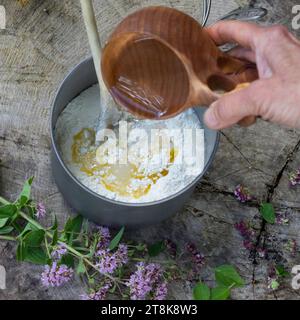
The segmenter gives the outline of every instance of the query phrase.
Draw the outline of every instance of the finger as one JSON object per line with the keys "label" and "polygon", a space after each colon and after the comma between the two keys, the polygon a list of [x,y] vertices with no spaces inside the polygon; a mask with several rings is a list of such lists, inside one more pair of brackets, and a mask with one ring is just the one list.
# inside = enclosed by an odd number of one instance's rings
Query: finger
{"label": "finger", "polygon": [[238,124],[242,127],[248,127],[256,123],[257,117],[255,116],[249,116],[245,118],[238,122]]}
{"label": "finger", "polygon": [[229,55],[240,59],[249,61],[253,63],[256,63],[256,56],[254,52],[250,49],[247,49],[240,46],[238,46],[234,48],[227,52]]}
{"label": "finger", "polygon": [[250,124],[254,121],[253,117],[250,121],[250,118],[245,120],[246,117],[251,116],[257,116],[256,112],[257,108],[255,103],[251,95],[253,94],[252,90],[249,86],[248,88],[237,91],[227,94],[223,96],[218,100],[212,104],[206,112],[204,118],[205,123],[209,128],[217,130],[226,128],[231,126],[242,121],[246,121],[246,125]]}
{"label": "finger", "polygon": [[264,28],[251,23],[242,22],[238,21],[220,21],[208,28],[207,29],[210,36],[217,45],[222,45],[226,43],[237,43],[242,46],[246,48],[254,48],[254,38],[263,32]]}
{"label": "finger", "polygon": [[300,42],[298,38],[291,33],[289,33],[289,36],[292,41],[297,45],[299,46],[300,44]]}

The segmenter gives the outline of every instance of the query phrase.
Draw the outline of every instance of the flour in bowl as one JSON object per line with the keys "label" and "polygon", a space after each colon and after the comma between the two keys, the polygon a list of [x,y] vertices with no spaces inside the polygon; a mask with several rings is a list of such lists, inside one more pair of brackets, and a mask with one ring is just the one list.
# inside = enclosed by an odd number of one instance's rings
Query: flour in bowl
{"label": "flour in bowl", "polygon": [[99,90],[97,84],[85,91],[68,104],[60,116],[57,122],[55,133],[61,156],[67,167],[80,182],[91,190],[100,195],[110,199],[128,203],[144,203],[161,200],[178,192],[194,181],[196,177],[200,175],[204,167],[204,131],[196,114],[193,110],[189,110],[172,119],[156,121],[150,120],[133,120],[121,121],[116,128],[97,132],[99,112]]}

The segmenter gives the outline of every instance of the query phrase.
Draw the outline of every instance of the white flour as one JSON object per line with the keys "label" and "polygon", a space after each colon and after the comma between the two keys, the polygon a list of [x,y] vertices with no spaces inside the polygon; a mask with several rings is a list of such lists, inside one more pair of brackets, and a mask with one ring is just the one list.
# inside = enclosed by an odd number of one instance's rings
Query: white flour
{"label": "white flour", "polygon": [[[97,141],[92,146],[82,145],[77,149],[79,155],[85,155],[87,151],[93,152],[92,162],[98,165],[88,166],[88,170],[92,169],[93,174],[88,174],[81,163],[74,161],[74,137],[83,129],[90,129],[97,130],[99,113],[99,90],[97,84],[82,93],[67,106],[58,119],[56,127],[56,137],[63,161],[76,178],[84,185],[98,194],[107,198],[129,203],[145,203],[160,200],[180,191],[190,183],[202,172],[204,163],[204,134],[197,116],[193,110],[189,110],[172,119],[157,121],[143,120],[131,121],[128,126],[128,144],[123,142],[123,146],[121,137],[127,137],[125,133],[117,133],[118,140],[109,139],[101,144],[100,149]],[[107,162],[112,160],[116,154],[108,155],[106,150],[113,150],[115,142],[119,148],[117,152],[127,160],[125,146],[128,145],[128,154],[129,164],[121,165],[111,165]],[[185,151],[187,149],[196,146],[198,154],[187,161]],[[91,131],[85,130],[81,138],[93,141]],[[164,137],[168,143],[168,136],[171,136],[171,144],[159,142],[159,136]],[[118,130],[126,129],[125,123],[119,126]],[[152,141],[158,142],[155,150]],[[196,131],[198,135],[197,143],[195,142]],[[104,165],[99,169],[99,164]],[[190,129],[188,134],[186,129]]]}

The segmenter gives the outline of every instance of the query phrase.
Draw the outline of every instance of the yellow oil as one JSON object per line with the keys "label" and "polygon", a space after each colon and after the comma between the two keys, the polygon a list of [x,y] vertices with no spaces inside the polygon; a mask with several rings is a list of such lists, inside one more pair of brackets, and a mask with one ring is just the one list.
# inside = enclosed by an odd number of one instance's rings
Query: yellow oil
{"label": "yellow oil", "polygon": [[[96,141],[96,134],[94,130],[89,128],[84,128],[73,137],[72,152],[72,161],[80,166],[80,170],[89,176],[99,177],[100,183],[108,190],[121,196],[130,197],[137,199],[147,194],[151,190],[151,186],[156,183],[159,179],[168,175],[170,166],[174,163],[177,155],[177,152],[175,148],[171,148],[170,153],[169,164],[162,171],[149,175],[143,175],[134,164],[130,163],[125,165],[117,164],[100,164],[96,160],[96,154],[97,150]],[[147,181],[147,182],[133,189],[130,185],[133,180],[138,180]]]}

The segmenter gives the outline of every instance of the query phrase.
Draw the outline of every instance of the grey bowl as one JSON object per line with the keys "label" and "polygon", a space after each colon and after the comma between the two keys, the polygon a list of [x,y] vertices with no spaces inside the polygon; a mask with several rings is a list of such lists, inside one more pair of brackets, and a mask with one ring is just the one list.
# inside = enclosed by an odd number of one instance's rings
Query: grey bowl
{"label": "grey bowl", "polygon": [[[119,226],[136,227],[154,224],[166,219],[182,209],[182,208],[191,195],[196,185],[208,169],[215,155],[218,146],[219,138],[219,133],[215,131],[205,128],[205,167],[203,172],[190,184],[182,190],[169,197],[159,201],[142,204],[125,203],[111,200],[97,194],[87,188],[76,179],[68,169],[61,157],[60,152],[55,137],[55,128],[58,117],[71,100],[72,100],[82,92],[91,86],[97,83],[97,79],[92,59],[90,58],[85,60],[75,67],[64,80],[56,95],[52,109],[51,120],[51,131],[52,147],[51,160],[54,179],[58,187],[68,204],[79,213],[98,224],[109,226]],[[205,108],[196,108],[194,109],[200,120],[202,120]]]}

